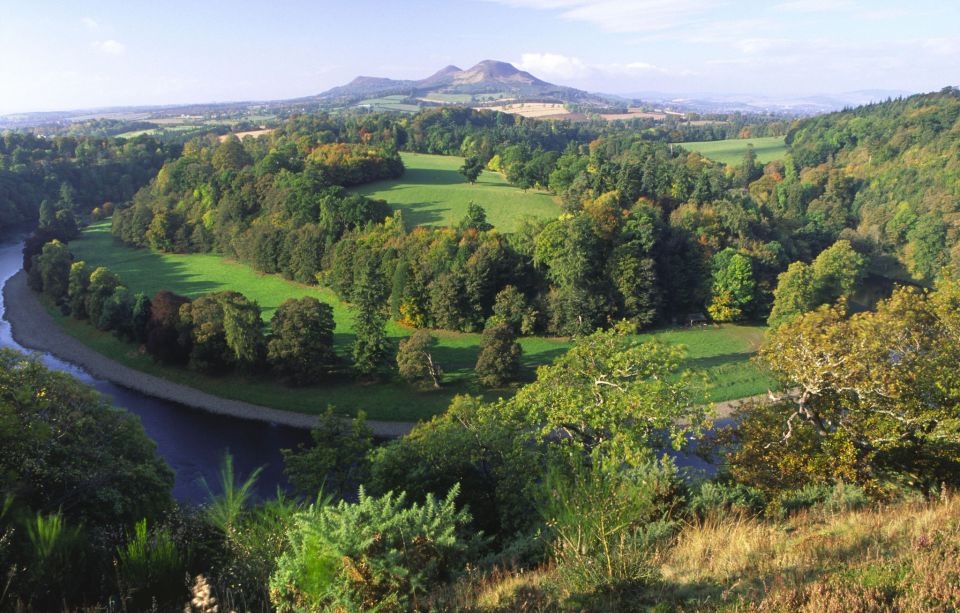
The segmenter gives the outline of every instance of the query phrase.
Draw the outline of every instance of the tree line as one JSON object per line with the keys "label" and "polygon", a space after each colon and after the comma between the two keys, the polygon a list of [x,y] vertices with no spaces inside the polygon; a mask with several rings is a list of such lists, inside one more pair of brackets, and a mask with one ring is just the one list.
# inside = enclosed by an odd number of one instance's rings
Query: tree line
{"label": "tree line", "polygon": [[[76,261],[65,244],[56,239],[44,244],[38,254],[25,253],[29,286],[66,314],[138,345],[160,363],[185,367],[210,375],[240,372],[250,375],[270,374],[291,385],[309,385],[349,374],[364,379],[376,379],[398,371],[401,378],[417,385],[427,382],[439,388],[443,371],[430,352],[436,340],[424,330],[395,346],[386,335],[387,312],[377,267],[368,265],[360,271],[353,297],[358,311],[354,327],[355,337],[348,360],[334,350],[334,324],[333,307],[310,296],[283,301],[272,315],[268,335],[258,304],[237,291],[210,292],[194,299],[163,290],[150,297],[140,292],[134,294],[106,266],[93,269],[82,260]],[[501,387],[518,377],[520,350],[513,327],[506,320],[492,319],[484,333],[476,369],[482,386]]]}

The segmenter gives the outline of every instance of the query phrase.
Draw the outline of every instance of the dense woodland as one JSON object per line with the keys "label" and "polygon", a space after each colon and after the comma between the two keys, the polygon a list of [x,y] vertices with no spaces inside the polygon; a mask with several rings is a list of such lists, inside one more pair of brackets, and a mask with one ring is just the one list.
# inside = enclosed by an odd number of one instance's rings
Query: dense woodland
{"label": "dense woodland", "polygon": [[[268,139],[194,141],[114,218],[114,235],[130,244],[177,252],[217,251],[247,261],[259,270],[332,287],[347,301],[353,301],[358,272],[374,259],[393,317],[413,326],[480,331],[497,308],[498,295],[523,315],[523,333],[575,334],[625,318],[644,326],[673,322],[689,313],[708,312],[717,322],[767,318],[779,277],[793,261],[809,262],[840,240],[859,264],[851,274],[858,280],[872,259],[895,254],[856,228],[857,178],[805,153],[761,167],[749,152],[737,167],[726,167],[678,147],[648,140],[646,133],[611,125],[599,132],[587,125],[529,121],[486,112],[442,108],[407,119],[385,115],[347,118],[303,117],[291,120]],[[490,226],[479,209],[452,229],[409,228],[387,206],[352,194],[343,188],[403,172],[396,152],[400,150],[465,155],[464,175],[471,181],[482,168],[500,172],[521,189],[550,189],[563,203],[556,220],[527,219],[516,232],[506,236]],[[916,277],[928,283],[938,274],[927,265]],[[949,93],[926,100],[940,106],[956,97]],[[857,290],[855,282],[843,284],[845,296]],[[800,138],[809,127],[796,127],[790,138]]]}
{"label": "dense woodland", "polygon": [[154,177],[164,162],[179,155],[179,147],[162,145],[151,138],[143,137],[128,141],[105,138],[61,136],[49,139],[22,132],[5,132],[0,137],[0,239],[8,238],[13,229],[27,230],[36,226],[44,201],[51,213],[76,218],[106,215],[114,204],[126,202],[144,185]]}
{"label": "dense woodland", "polygon": [[[258,306],[234,291],[189,299],[166,292],[133,296],[108,269],[91,270],[69,254],[70,220],[49,205],[38,213],[41,233],[24,248],[30,284],[65,312],[138,343],[156,358],[210,373],[269,369],[292,384],[315,381],[347,368],[370,380],[394,368],[417,385],[439,385],[443,373],[430,360],[431,337],[424,329],[405,340],[394,358],[382,331],[388,315],[415,327],[485,331],[478,370],[486,386],[500,387],[515,373],[519,334],[572,334],[575,346],[508,398],[456,397],[447,411],[398,440],[376,445],[362,415],[347,421],[329,411],[312,431],[312,444],[283,452],[293,492],[265,502],[250,499],[254,475],[235,475],[229,456],[207,506],[182,509],[171,500],[171,476],[138,425],[78,383],[12,351],[0,353],[0,563],[5,575],[0,606],[46,610],[99,604],[121,610],[370,610],[596,610],[757,608],[775,610],[956,610],[959,606],[956,487],[960,486],[960,283],[954,278],[960,93],[952,89],[797,122],[790,130],[788,158],[761,167],[749,153],[733,168],[614,126],[599,134],[580,127],[447,108],[414,116],[297,117],[267,139],[194,140],[113,214],[114,235],[131,244],[175,252],[219,251],[305,283],[326,283],[355,305],[357,340],[347,366],[332,351],[332,309],[311,298],[279,307],[265,336]],[[386,205],[350,193],[349,186],[402,173],[400,150],[464,154],[464,181],[479,164],[523,187],[551,189],[563,203],[555,220],[529,220],[509,236],[492,229],[478,206],[455,228],[410,228]],[[715,429],[698,374],[681,371],[683,348],[636,339],[637,329],[702,309],[714,320],[768,319],[772,327],[758,357],[787,391],[741,405],[730,425]],[[874,304],[851,308],[868,271],[902,274],[928,287],[898,287]],[[690,442],[719,467],[714,478],[677,467]]]}

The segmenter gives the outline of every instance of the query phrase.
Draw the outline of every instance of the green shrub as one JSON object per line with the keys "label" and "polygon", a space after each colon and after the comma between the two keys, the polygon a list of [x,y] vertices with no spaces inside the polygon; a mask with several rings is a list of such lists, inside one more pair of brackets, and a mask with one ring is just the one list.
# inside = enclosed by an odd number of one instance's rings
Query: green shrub
{"label": "green shrub", "polygon": [[23,568],[17,578],[16,592],[35,610],[50,610],[58,607],[64,602],[72,602],[79,598],[85,588],[84,581],[87,569],[83,566],[86,549],[86,541],[84,533],[80,527],[68,526],[60,512],[49,515],[37,514],[28,516],[24,526],[27,539]]}
{"label": "green shrub", "polygon": [[189,553],[182,556],[168,531],[161,529],[148,530],[147,520],[140,520],[136,525],[126,544],[117,550],[117,572],[120,591],[128,598],[127,606],[134,610],[146,610],[155,603],[160,606],[181,604],[185,593],[186,559]]}
{"label": "green shrub", "polygon": [[466,510],[457,510],[454,502],[460,488],[456,485],[442,501],[429,495],[423,504],[406,505],[406,495],[389,493],[381,497],[370,497],[361,489],[357,503],[340,502],[336,506],[318,505],[299,515],[289,535],[290,547],[281,557],[270,581],[271,600],[278,611],[351,610],[406,610],[416,606],[418,599],[434,588],[458,575],[481,541],[482,536],[463,534],[463,528],[471,520]]}
{"label": "green shrub", "polygon": [[205,509],[206,518],[210,524],[226,534],[236,525],[252,495],[258,478],[262,471],[262,467],[256,469],[246,480],[238,485],[235,479],[232,454],[226,453],[223,459],[220,472],[221,492],[218,496],[204,483],[210,497],[210,501]]}
{"label": "green shrub", "polygon": [[688,504],[688,510],[697,517],[702,519],[708,516],[721,516],[729,514],[759,515],[766,506],[766,499],[762,491],[756,488],[736,483],[726,483],[714,481],[704,481],[693,491]]}
{"label": "green shrub", "polygon": [[864,490],[857,486],[839,482],[834,485],[828,484],[809,484],[798,490],[786,492],[775,499],[767,509],[767,514],[775,517],[784,518],[804,510],[819,510],[827,512],[838,512],[856,510],[864,507],[868,504],[869,500]]}
{"label": "green shrub", "polygon": [[245,512],[241,517],[223,537],[224,556],[216,567],[216,581],[225,600],[234,610],[269,610],[270,597],[269,584],[271,576],[276,569],[277,561],[288,547],[288,537],[297,515],[304,510],[302,503],[279,494],[276,499],[268,501]]}
{"label": "green shrub", "polygon": [[554,468],[547,475],[539,509],[553,537],[553,557],[565,588],[575,592],[631,588],[647,585],[656,577],[657,572],[650,558],[660,544],[673,535],[677,525],[672,516],[682,500],[682,484],[675,465],[668,459],[659,462],[653,461],[628,469],[617,467],[608,469],[595,467],[574,469],[571,474]]}

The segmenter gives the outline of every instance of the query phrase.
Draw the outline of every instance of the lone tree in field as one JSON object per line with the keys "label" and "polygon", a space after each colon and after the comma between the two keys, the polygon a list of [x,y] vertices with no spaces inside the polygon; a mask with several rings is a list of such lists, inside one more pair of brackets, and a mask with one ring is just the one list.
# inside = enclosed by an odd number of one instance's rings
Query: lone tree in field
{"label": "lone tree in field", "polygon": [[520,369],[520,357],[522,353],[522,349],[516,341],[513,328],[509,324],[492,322],[482,334],[480,353],[475,367],[480,383],[487,387],[500,387],[517,377]]}
{"label": "lone tree in field", "polygon": [[279,306],[272,319],[272,334],[267,346],[267,357],[272,367],[279,373],[297,384],[307,384],[317,381],[330,371],[337,361],[333,348],[333,334],[335,326],[332,307],[312,297],[308,296],[301,299],[289,299]]}
{"label": "lone tree in field", "polygon": [[386,369],[390,361],[390,344],[386,334],[386,315],[385,308],[387,301],[386,283],[376,259],[368,256],[366,261],[360,267],[355,283],[353,294],[353,300],[358,309],[354,327],[356,335],[353,347],[354,370],[361,376],[375,376]]}
{"label": "lone tree in field", "polygon": [[400,342],[397,357],[397,362],[400,376],[411,383],[430,382],[435,389],[439,389],[442,373],[440,366],[434,361],[430,351],[436,339],[425,330],[419,330],[411,336]]}
{"label": "lone tree in field", "polygon": [[490,231],[494,226],[488,222],[485,209],[476,202],[470,202],[467,209],[467,213],[461,221],[458,228],[462,232],[473,228],[479,232]]}
{"label": "lone tree in field", "polygon": [[464,164],[460,167],[459,172],[466,178],[469,183],[474,184],[477,180],[484,169],[484,162],[478,157],[473,156],[466,158]]}

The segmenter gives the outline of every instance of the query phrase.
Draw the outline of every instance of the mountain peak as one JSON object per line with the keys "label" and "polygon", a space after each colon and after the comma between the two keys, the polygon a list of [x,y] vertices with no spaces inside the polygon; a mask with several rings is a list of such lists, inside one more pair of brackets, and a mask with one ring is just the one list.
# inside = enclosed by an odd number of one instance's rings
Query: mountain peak
{"label": "mountain peak", "polygon": [[486,59],[465,70],[453,65],[448,65],[427,78],[419,80],[399,80],[377,77],[360,76],[347,85],[336,87],[318,96],[323,99],[354,100],[400,94],[414,98],[425,96],[431,93],[473,96],[496,93],[510,98],[577,100],[589,99],[589,95],[578,90],[554,85],[541,80],[507,62]]}
{"label": "mountain peak", "polygon": [[521,71],[508,62],[493,60],[484,60],[469,69],[454,76],[456,83],[479,83],[487,81],[510,82],[517,82],[529,84],[542,84],[545,83],[527,72]]}
{"label": "mountain peak", "polygon": [[419,83],[428,85],[430,84],[442,82],[450,80],[451,76],[463,72],[460,68],[454,65],[448,65],[427,78],[424,79]]}

